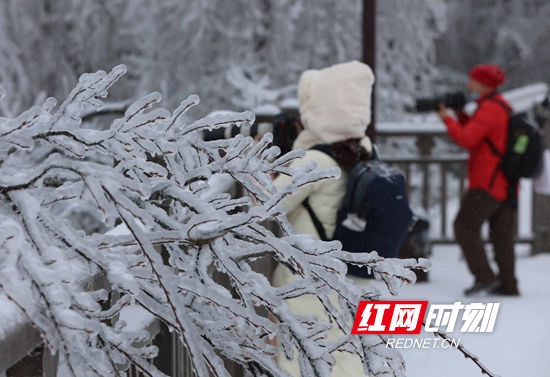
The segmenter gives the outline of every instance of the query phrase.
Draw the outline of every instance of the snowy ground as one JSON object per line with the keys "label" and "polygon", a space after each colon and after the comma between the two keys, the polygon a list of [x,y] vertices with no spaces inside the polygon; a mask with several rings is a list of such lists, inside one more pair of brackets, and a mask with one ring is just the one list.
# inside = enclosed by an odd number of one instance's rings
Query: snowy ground
{"label": "snowy ground", "polygon": [[[460,339],[462,345],[474,353],[492,371],[503,377],[550,377],[550,366],[548,348],[550,333],[548,326],[548,313],[550,309],[550,255],[529,256],[527,251],[518,250],[517,269],[521,298],[491,297],[472,300],[463,297],[462,290],[473,282],[457,246],[440,246],[435,248],[432,258],[432,269],[430,273],[429,282],[403,288],[398,297],[392,297],[387,294],[387,299],[428,300],[430,304],[436,303],[451,304],[456,301],[469,302],[500,302],[501,306],[493,334],[449,334]],[[457,349],[406,349],[401,351],[405,358],[409,377],[458,377],[481,376],[480,371],[471,360],[465,359]],[[423,332],[419,336],[432,338]]]}

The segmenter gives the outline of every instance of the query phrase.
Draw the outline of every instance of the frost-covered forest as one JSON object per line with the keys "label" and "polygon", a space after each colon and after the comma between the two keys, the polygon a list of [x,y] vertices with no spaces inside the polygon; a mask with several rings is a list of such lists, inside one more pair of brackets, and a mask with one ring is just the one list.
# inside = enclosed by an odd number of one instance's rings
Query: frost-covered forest
{"label": "frost-covered forest", "polygon": [[447,0],[449,19],[447,27],[437,44],[438,58],[438,64],[449,67],[456,70],[465,72],[472,66],[480,61],[491,61],[504,67],[508,78],[504,88],[511,88],[539,81],[548,82],[550,75],[550,51],[547,47],[548,43],[548,32],[547,25],[550,14],[550,2],[543,0],[524,0],[520,1],[508,0],[477,1],[473,0]]}
{"label": "frost-covered forest", "polygon": [[[110,68],[119,63],[127,65],[130,73],[113,92],[112,100],[134,99],[152,90],[164,92],[168,104],[176,105],[179,99],[193,93],[200,95],[207,110],[228,108],[240,110],[251,109],[260,104],[277,102],[281,98],[294,97],[297,80],[303,69],[324,67],[339,62],[362,58],[361,32],[362,4],[360,0],[337,2],[326,0],[270,0],[250,1],[197,0],[191,1],[143,0],[86,1],[82,0],[20,0],[0,2],[0,81],[9,94],[1,106],[2,113],[13,115],[47,96],[65,97],[81,73]],[[406,99],[427,88],[434,72],[435,54],[433,38],[443,30],[445,23],[445,6],[442,0],[404,2],[393,0],[379,2],[378,63],[378,84],[382,113],[388,115]]]}
{"label": "frost-covered forest", "polygon": [[[195,92],[206,100],[206,109],[251,109],[263,103],[277,103],[280,99],[295,96],[295,86],[300,73],[307,68],[318,68],[339,62],[361,58],[362,1],[265,0],[253,1],[192,0],[188,1],[142,0],[87,1],[83,0],[8,0],[0,2],[0,82],[9,94],[0,106],[4,114],[15,114],[47,96],[65,97],[82,73],[109,68],[121,63],[127,65],[130,73],[114,91],[112,100],[135,99],[149,91],[158,90],[164,92],[169,105],[176,105],[179,99]],[[546,1],[534,0],[463,1],[451,0],[408,1],[388,0],[377,3],[377,74],[378,114],[381,119],[395,118],[404,104],[421,95],[428,95],[442,86],[462,84],[462,74],[481,59],[500,63],[509,71],[510,85],[527,83],[547,78],[550,57],[543,47],[546,36],[544,25],[550,11],[550,5]]]}
{"label": "frost-covered forest", "polygon": [[[254,1],[192,0],[188,1],[140,0],[89,1],[81,0],[5,0],[0,3],[0,82],[9,94],[0,106],[2,113],[13,115],[48,96],[65,97],[82,73],[109,69],[117,64],[125,64],[131,73],[114,90],[112,100],[131,100],[156,89],[165,93],[167,103],[173,106],[192,92],[200,95],[207,110],[231,108],[241,110],[295,96],[295,86],[300,73],[307,68],[318,68],[339,62],[362,58],[362,0],[336,2],[327,0],[264,0]],[[404,104],[421,95],[427,95],[440,88],[464,83],[462,74],[480,60],[495,61],[509,71],[510,85],[527,83],[547,78],[550,56],[544,46],[546,31],[542,26],[550,13],[550,4],[540,0],[515,1],[511,0],[479,1],[437,0],[389,0],[377,2],[377,73],[378,115],[380,119],[396,118]],[[519,71],[519,61],[531,69]]]}

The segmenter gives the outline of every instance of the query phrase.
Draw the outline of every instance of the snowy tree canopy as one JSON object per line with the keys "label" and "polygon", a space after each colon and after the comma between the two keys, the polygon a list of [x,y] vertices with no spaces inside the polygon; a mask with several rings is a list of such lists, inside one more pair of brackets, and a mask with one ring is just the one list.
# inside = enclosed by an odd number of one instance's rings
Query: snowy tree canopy
{"label": "snowy tree canopy", "polygon": [[448,27],[438,44],[438,65],[444,65],[465,76],[474,65],[483,62],[490,62],[501,65],[505,69],[507,77],[504,87],[510,88],[540,81],[547,82],[550,74],[550,53],[546,47],[548,35],[547,21],[550,16],[550,3],[545,0],[525,0],[521,1],[509,0],[488,1],[462,0],[448,0]]}
{"label": "snowy tree canopy", "polygon": [[[121,62],[128,66],[130,74],[110,95],[116,100],[123,100],[158,90],[164,94],[167,106],[173,106],[189,92],[199,93],[208,112],[225,108],[250,109],[266,103],[277,104],[283,97],[295,97],[294,89],[302,72],[307,69],[318,69],[338,63],[362,58],[362,1],[302,0],[197,0],[183,1],[161,0],[124,0],[102,1],[72,0],[18,0],[0,2],[0,84],[6,88],[8,96],[0,105],[1,114],[13,115],[44,99],[43,90],[48,96],[65,97],[80,74],[112,66]],[[399,117],[404,103],[421,94],[430,94],[430,82],[435,70],[435,39],[445,26],[444,0],[419,0],[403,1],[377,1],[377,92],[379,97],[378,114],[381,119]]]}
{"label": "snowy tree canopy", "polygon": [[437,74],[436,59],[436,39],[446,29],[446,0],[410,0],[405,2],[396,0],[377,1],[377,33],[376,37],[377,61],[376,73],[377,78],[378,111],[381,119],[399,119],[403,114],[403,105],[412,104],[414,99],[423,96],[430,96],[434,94],[432,81]]}
{"label": "snowy tree canopy", "polygon": [[[228,376],[221,355],[235,361],[255,376],[286,376],[275,363],[276,349],[266,341],[277,336],[288,356],[298,357],[303,376],[329,376],[333,359],[331,351],[344,350],[361,356],[368,375],[404,375],[404,366],[400,355],[387,347],[382,336],[351,336],[351,326],[359,301],[376,298],[377,292],[356,285],[345,277],[346,262],[369,266],[394,294],[402,283],[413,283],[416,275],[409,268],[427,268],[427,260],[384,260],[375,253],[353,254],[340,250],[339,242],[320,242],[309,236],[296,234],[287,221],[281,201],[299,186],[338,175],[337,170],[317,171],[311,166],[288,169],[286,163],[302,155],[297,151],[278,157],[278,147],[270,147],[270,133],[255,145],[251,137],[205,142],[199,137],[202,130],[252,122],[255,116],[249,112],[213,116],[192,122],[184,121],[184,114],[199,102],[198,96],[187,97],[173,113],[156,105],[162,100],[158,93],[149,94],[131,105],[122,118],[116,119],[105,132],[82,128],[80,114],[91,106],[99,107],[108,90],[127,68],[118,66],[108,73],[84,74],[65,102],[58,107],[52,98],[12,119],[0,117],[0,294],[11,300],[40,332],[49,350],[59,353],[60,365],[68,376],[120,376],[131,363],[148,376],[163,376],[147,361],[158,353],[156,347],[138,347],[136,342],[146,340],[147,333],[125,332],[125,321],[115,321],[118,312],[129,303],[141,306],[177,333],[188,352],[197,376]],[[88,234],[72,227],[63,210],[72,206],[85,206],[110,230],[116,225],[127,228],[127,234]],[[285,287],[273,288],[265,276],[254,271],[249,262],[266,255],[292,269],[300,278]],[[333,325],[292,314],[285,303],[285,299],[309,294],[319,297]],[[114,293],[108,304],[108,290],[81,285],[83,278],[102,273]],[[244,186],[249,196],[233,198],[218,189],[224,180]],[[292,184],[277,193],[269,175],[274,172],[293,176]],[[213,268],[228,277],[235,292],[214,282],[210,273]],[[342,337],[328,343],[326,336],[332,325],[342,329]],[[268,220],[279,225],[283,235],[277,238],[266,224]],[[275,323],[257,313],[262,307],[279,321]],[[330,294],[338,298],[338,306],[328,299]],[[299,349],[299,355],[290,355],[293,348]]]}

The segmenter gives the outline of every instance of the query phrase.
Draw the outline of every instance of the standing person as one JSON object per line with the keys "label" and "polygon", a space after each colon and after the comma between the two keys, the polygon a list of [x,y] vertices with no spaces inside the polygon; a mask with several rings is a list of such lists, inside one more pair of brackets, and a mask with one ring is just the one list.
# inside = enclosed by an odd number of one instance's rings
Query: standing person
{"label": "standing person", "polygon": [[[461,248],[469,268],[475,279],[473,286],[465,290],[465,295],[485,293],[515,296],[519,295],[515,273],[514,241],[516,232],[517,184],[508,182],[504,174],[499,168],[500,156],[504,154],[507,141],[509,115],[511,110],[510,106],[496,89],[504,82],[505,73],[499,66],[488,64],[479,64],[470,71],[467,88],[470,93],[479,96],[476,100],[478,107],[475,113],[470,117],[462,111],[456,111],[457,120],[450,116],[444,105],[440,105],[439,116],[445,124],[449,135],[457,144],[469,151],[468,170],[469,187],[463,198],[459,212],[454,223],[455,236]],[[499,271],[496,276],[489,263],[481,236],[481,225],[488,220],[490,228],[490,237]]]}
{"label": "standing person", "polygon": [[[306,198],[323,226],[326,235],[330,240],[336,227],[336,217],[346,191],[347,175],[346,169],[353,167],[356,162],[370,158],[372,151],[371,140],[364,134],[370,121],[370,109],[372,88],[374,81],[372,70],[365,64],[354,61],[339,64],[320,70],[308,70],[302,74],[298,88],[301,121],[304,129],[299,134],[294,144],[294,149],[302,149],[306,151],[302,159],[294,162],[293,165],[304,165],[312,161],[316,163],[318,169],[334,167],[343,168],[339,179],[326,180],[302,187],[293,195],[287,198],[283,203],[287,212],[287,217],[297,233],[310,234],[317,238],[321,239],[303,202]],[[287,176],[281,175],[273,182],[278,189],[291,182]],[[311,148],[318,145],[329,145],[333,156]]]}
{"label": "standing person", "polygon": [[[339,179],[325,180],[301,187],[295,194],[288,197],[283,203],[287,213],[287,218],[298,234],[309,234],[318,239],[323,238],[317,231],[311,216],[306,208],[306,199],[321,224],[326,237],[332,238],[337,222],[337,214],[346,192],[347,174],[346,170],[352,167],[359,161],[370,158],[372,153],[372,145],[365,133],[371,118],[371,96],[374,77],[371,69],[365,64],[356,61],[336,65],[320,70],[310,70],[303,73],[300,79],[298,90],[301,120],[304,128],[294,143],[294,149],[306,149],[304,158],[293,162],[293,166],[315,162],[318,168],[340,167],[342,171]],[[332,377],[363,376],[363,366],[359,356],[338,351],[333,353],[336,363],[332,372]],[[312,294],[286,300],[291,311],[296,314],[307,316],[318,316],[325,311],[320,301]],[[284,265],[278,264],[273,276],[273,284],[278,287],[291,283],[296,277]],[[280,350],[278,360],[280,367],[295,377],[300,376],[300,371],[296,357],[290,362]],[[286,175],[281,175],[273,182],[278,189],[291,182]],[[331,150],[331,155],[312,148],[317,145],[327,145]],[[359,284],[366,284],[367,279],[353,278]],[[338,330],[334,326],[331,334],[338,337]],[[319,320],[328,321],[324,316]]]}

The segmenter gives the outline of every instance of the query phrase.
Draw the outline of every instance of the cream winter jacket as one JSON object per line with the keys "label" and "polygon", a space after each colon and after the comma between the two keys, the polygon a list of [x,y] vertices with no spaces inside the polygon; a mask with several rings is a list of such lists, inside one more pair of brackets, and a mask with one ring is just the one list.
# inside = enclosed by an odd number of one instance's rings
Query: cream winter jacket
{"label": "cream winter jacket", "polygon": [[[341,178],[322,181],[302,187],[293,195],[287,197],[283,203],[287,213],[287,217],[289,221],[293,226],[297,233],[302,234],[309,234],[320,239],[309,213],[301,203],[307,198],[317,217],[324,227],[327,237],[332,237],[336,226],[336,215],[345,194],[347,178],[347,173],[341,172]],[[304,165],[312,161],[317,163],[317,168],[320,169],[338,167],[336,161],[325,153],[315,150],[307,150],[303,159],[295,161],[291,166],[297,166]],[[281,175],[275,180],[274,184],[278,190],[290,182],[290,178],[285,175]]]}
{"label": "cream winter jacket", "polygon": [[[371,153],[372,146],[368,137],[364,137],[366,129],[370,121],[370,108],[371,94],[374,77],[368,65],[357,62],[350,62],[336,65],[322,70],[307,71],[302,75],[299,85],[300,114],[304,128],[294,145],[295,149],[307,149],[318,144],[328,144],[352,138],[361,138],[364,147]],[[283,202],[290,222],[298,233],[311,235],[320,238],[309,214],[302,204],[307,197],[315,214],[323,226],[327,237],[331,238],[335,230],[338,210],[345,195],[347,180],[347,172],[341,172],[340,178],[318,182],[301,188]],[[324,308],[315,296],[308,295],[286,300],[291,311],[296,314],[307,316],[318,316],[323,322],[328,320],[323,314]],[[346,353],[334,352],[336,362],[331,377],[363,376],[363,368],[359,357]],[[337,162],[329,156],[317,150],[307,150],[303,159],[295,162],[291,165],[299,165],[314,161],[319,169],[339,166]],[[273,285],[279,287],[290,283],[297,277],[280,263],[274,273],[272,280]],[[279,351],[278,362],[282,369],[296,377],[301,376],[295,354],[292,361],[287,360],[283,354]],[[279,176],[274,183],[278,190],[291,181],[288,176]],[[329,333],[329,341],[342,335],[335,329]],[[368,279],[352,278],[358,285],[368,284]],[[335,296],[330,298],[336,306],[338,301]]]}
{"label": "cream winter jacket", "polygon": [[[318,144],[328,144],[354,138],[362,138],[362,144],[369,152],[373,149],[370,140],[364,135],[371,119],[370,106],[374,76],[370,67],[363,63],[354,61],[338,64],[321,70],[309,70],[304,72],[300,79],[298,90],[300,105],[300,114],[304,129],[297,138],[294,148],[307,150],[303,160],[294,162],[294,166],[312,161],[316,162],[319,169],[338,166],[335,160],[320,151],[306,149]],[[310,216],[301,203],[307,198],[316,215],[324,226],[327,237],[331,237],[335,231],[337,211],[345,194],[347,174],[343,173],[339,179],[321,182],[303,187],[294,195],[285,200],[284,205],[287,211],[287,217],[298,233],[310,234],[319,238]],[[279,176],[274,185],[279,189],[289,182],[289,177]]]}
{"label": "cream winter jacket", "polygon": [[[335,230],[337,212],[345,195],[347,180],[347,173],[342,170],[340,178],[322,181],[300,188],[297,193],[285,199],[283,203],[287,212],[287,217],[298,234],[310,234],[316,238],[320,238],[309,214],[302,204],[303,200],[307,198],[317,217],[324,227],[327,237],[331,238]],[[290,310],[295,314],[306,316],[317,316],[320,321],[329,321],[323,314],[324,308],[318,299],[311,295],[306,295],[297,298],[286,300]],[[359,357],[348,353],[336,352],[332,354],[336,361],[331,377],[363,376],[363,367]],[[308,150],[302,160],[296,161],[291,165],[302,165],[314,160],[319,168],[338,167],[336,161],[324,153],[316,150]],[[272,283],[276,288],[290,283],[297,278],[283,264],[278,264],[272,278]],[[288,361],[280,349],[277,357],[279,366],[294,377],[300,377],[299,366],[295,356],[293,361]],[[279,176],[274,183],[279,190],[291,180],[286,176]],[[343,335],[337,330],[332,330],[329,334],[329,342]],[[369,281],[365,279],[350,277],[358,285],[366,285]],[[370,139],[364,138],[362,143],[370,153],[371,149]],[[336,294],[330,297],[333,304],[337,305]]]}
{"label": "cream winter jacket", "polygon": [[[302,203],[307,198],[316,216],[323,226],[327,237],[331,238],[334,233],[336,227],[337,213],[340,207],[345,194],[348,176],[347,172],[341,171],[339,179],[326,180],[302,187],[293,195],[287,197],[283,203],[286,210],[286,214],[289,221],[293,226],[297,233],[302,234],[309,234],[318,239],[321,239],[310,216]],[[324,153],[317,150],[307,150],[303,159],[294,161],[290,166],[301,166],[313,161],[317,164],[317,169],[339,167],[336,161],[331,157]],[[290,183],[290,178],[285,175],[281,175],[273,182],[278,191],[283,188],[286,184]],[[364,137],[361,142],[364,148],[371,154],[373,147],[368,137]]]}

